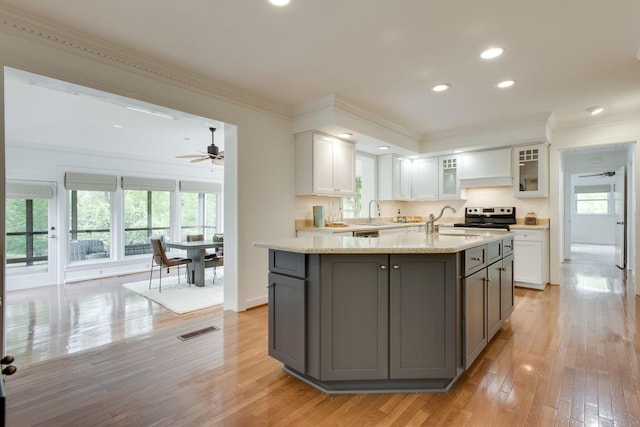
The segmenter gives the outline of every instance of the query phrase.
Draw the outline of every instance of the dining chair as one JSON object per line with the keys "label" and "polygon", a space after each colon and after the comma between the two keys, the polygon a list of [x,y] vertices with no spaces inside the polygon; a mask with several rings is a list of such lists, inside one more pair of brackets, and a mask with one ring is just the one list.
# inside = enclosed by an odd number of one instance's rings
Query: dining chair
{"label": "dining chair", "polygon": [[162,269],[166,267],[168,275],[171,267],[178,266],[178,283],[180,283],[180,265],[186,265],[192,263],[192,259],[188,258],[176,257],[168,258],[164,249],[162,242],[159,238],[150,238],[153,251],[153,260],[151,266],[149,285],[149,289],[151,289],[152,278],[154,263],[159,266],[160,275],[159,286],[159,292],[161,292]]}

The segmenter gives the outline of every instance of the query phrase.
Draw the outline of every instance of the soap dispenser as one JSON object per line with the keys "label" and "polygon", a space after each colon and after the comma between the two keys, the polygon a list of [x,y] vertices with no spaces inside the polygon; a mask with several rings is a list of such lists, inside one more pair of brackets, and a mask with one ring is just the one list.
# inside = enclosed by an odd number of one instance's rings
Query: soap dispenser
{"label": "soap dispenser", "polygon": [[396,223],[397,221],[398,223],[402,222],[401,219],[401,211],[399,208],[397,211]]}

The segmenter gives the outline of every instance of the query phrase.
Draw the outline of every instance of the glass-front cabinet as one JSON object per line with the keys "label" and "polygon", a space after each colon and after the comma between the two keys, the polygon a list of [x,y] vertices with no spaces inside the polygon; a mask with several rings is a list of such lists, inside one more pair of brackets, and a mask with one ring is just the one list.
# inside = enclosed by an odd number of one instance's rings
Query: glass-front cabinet
{"label": "glass-front cabinet", "polygon": [[545,144],[538,144],[529,146],[516,147],[513,149],[515,178],[514,183],[514,195],[519,198],[530,197],[548,197],[548,146]]}
{"label": "glass-front cabinet", "polygon": [[460,199],[460,183],[458,173],[459,155],[452,155],[450,156],[442,156],[438,158],[439,166],[439,199]]}

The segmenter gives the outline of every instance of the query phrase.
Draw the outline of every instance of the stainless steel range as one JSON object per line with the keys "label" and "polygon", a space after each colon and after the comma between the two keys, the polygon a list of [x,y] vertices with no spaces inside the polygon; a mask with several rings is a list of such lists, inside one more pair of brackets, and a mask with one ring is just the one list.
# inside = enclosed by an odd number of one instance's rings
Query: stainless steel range
{"label": "stainless steel range", "polygon": [[504,229],[509,230],[509,225],[516,223],[516,207],[467,207],[465,210],[465,223],[458,223],[454,224],[454,227],[467,227],[474,228],[497,229]]}

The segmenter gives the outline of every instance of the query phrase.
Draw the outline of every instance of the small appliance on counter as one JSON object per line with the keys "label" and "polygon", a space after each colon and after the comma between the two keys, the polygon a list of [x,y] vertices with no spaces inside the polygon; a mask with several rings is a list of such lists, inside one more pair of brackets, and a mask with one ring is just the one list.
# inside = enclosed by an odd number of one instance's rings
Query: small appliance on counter
{"label": "small appliance on counter", "polygon": [[314,226],[320,228],[326,227],[325,226],[325,221],[324,206],[320,205],[315,205],[317,206],[313,206],[313,212]]}
{"label": "small appliance on counter", "polygon": [[465,210],[465,223],[455,223],[453,227],[460,227],[509,230],[510,229],[509,225],[516,224],[516,207],[467,207]]}
{"label": "small appliance on counter", "polygon": [[524,223],[526,224],[524,225],[537,225],[537,218],[535,214],[535,212],[528,212],[525,217]]}

